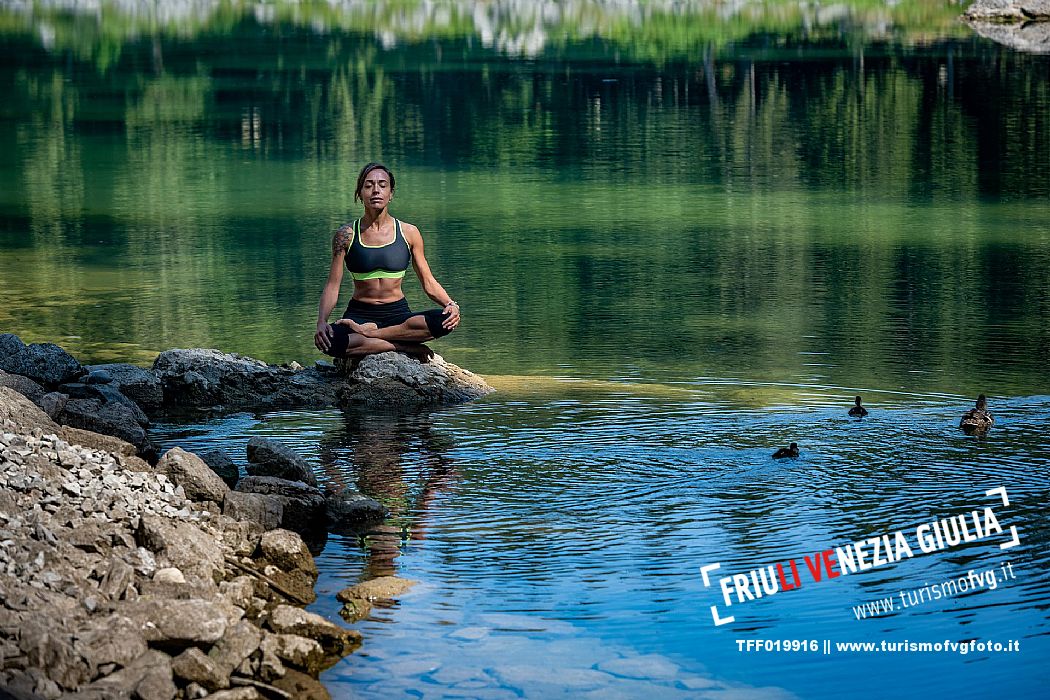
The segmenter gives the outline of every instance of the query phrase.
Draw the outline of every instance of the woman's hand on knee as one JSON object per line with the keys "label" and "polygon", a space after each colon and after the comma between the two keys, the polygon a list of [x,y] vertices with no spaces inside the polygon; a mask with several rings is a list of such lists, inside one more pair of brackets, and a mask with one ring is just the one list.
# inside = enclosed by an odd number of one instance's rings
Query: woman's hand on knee
{"label": "woman's hand on knee", "polygon": [[314,338],[315,346],[321,351],[326,353],[331,347],[331,339],[333,335],[332,327],[325,321],[318,321]]}
{"label": "woman's hand on knee", "polygon": [[459,325],[461,318],[459,304],[451,303],[444,307],[443,312],[445,317],[442,321],[442,327],[449,331],[453,330]]}

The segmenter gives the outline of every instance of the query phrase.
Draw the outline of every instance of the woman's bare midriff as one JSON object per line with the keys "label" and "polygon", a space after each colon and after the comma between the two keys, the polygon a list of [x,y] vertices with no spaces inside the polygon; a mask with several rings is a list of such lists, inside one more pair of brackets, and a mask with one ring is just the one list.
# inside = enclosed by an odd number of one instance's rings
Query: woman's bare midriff
{"label": "woman's bare midriff", "polygon": [[402,280],[398,278],[380,278],[369,280],[355,280],[353,298],[361,302],[378,304],[395,302],[404,297],[402,290]]}

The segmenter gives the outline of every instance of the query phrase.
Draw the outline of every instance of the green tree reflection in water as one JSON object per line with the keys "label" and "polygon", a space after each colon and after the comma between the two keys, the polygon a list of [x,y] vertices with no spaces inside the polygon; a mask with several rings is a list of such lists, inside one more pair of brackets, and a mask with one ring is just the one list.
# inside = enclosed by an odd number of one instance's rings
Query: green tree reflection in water
{"label": "green tree reflection in water", "polygon": [[1,324],[32,340],[57,340],[89,358],[146,361],[165,347],[207,345],[278,361],[312,357],[309,335],[331,230],[355,212],[349,184],[363,160],[383,158],[399,169],[398,215],[422,225],[433,267],[469,309],[468,323],[442,346],[450,356],[487,373],[571,373],[589,376],[742,377],[850,385],[970,391],[994,376],[1006,391],[1043,391],[1048,340],[1048,65],[1045,57],[1017,55],[972,37],[939,3],[850,4],[847,20],[809,22],[798,4],[770,3],[720,22],[682,21],[654,5],[643,23],[587,3],[567,4],[561,22],[447,13],[409,3],[380,3],[355,10],[278,4],[260,21],[233,3],[196,24],[104,21],[59,12],[3,15],[5,118],[0,127]]}

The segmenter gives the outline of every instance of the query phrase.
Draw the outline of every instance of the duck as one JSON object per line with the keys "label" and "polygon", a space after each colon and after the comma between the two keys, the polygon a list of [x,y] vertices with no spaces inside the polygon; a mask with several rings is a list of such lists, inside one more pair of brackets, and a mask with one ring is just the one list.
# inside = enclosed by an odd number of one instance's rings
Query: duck
{"label": "duck", "polygon": [[868,411],[863,407],[861,405],[861,396],[855,396],[855,405],[848,410],[848,415],[852,417],[863,417],[868,415]]}
{"label": "duck", "polygon": [[958,426],[968,434],[980,432],[986,432],[994,423],[994,419],[987,409],[987,397],[982,393],[978,397],[976,401],[975,408],[971,409],[964,414]]}
{"label": "duck", "polygon": [[796,459],[799,457],[799,450],[796,442],[791,442],[789,447],[778,449],[772,456],[773,459],[787,459],[785,458]]}

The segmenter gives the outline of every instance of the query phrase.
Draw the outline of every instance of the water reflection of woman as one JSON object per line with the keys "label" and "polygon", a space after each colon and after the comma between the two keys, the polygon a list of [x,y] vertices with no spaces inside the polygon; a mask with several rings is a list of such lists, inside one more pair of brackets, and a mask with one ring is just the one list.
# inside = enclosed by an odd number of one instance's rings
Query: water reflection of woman
{"label": "water reflection of woman", "polygon": [[[352,447],[357,489],[363,494],[379,501],[390,510],[390,516],[385,523],[372,527],[362,541],[368,551],[367,578],[396,574],[396,562],[406,539],[421,540],[425,538],[427,513],[437,494],[449,487],[454,477],[453,463],[446,454],[450,444],[447,437],[433,430],[432,419],[429,414],[409,416],[378,415],[352,412],[345,415],[344,430],[325,438],[321,445],[321,461],[327,473],[327,482],[334,488],[352,486],[338,453]],[[411,463],[418,462],[418,469]]]}
{"label": "water reflection of woman", "polygon": [[[392,350],[418,350],[418,344],[446,335],[456,328],[460,321],[460,309],[434,277],[425,258],[423,240],[417,226],[393,218],[387,210],[395,189],[395,176],[386,166],[372,162],[363,168],[357,179],[355,199],[362,202],[365,212],[361,218],[340,228],[333,238],[331,264],[328,279],[321,295],[314,343],[318,349],[333,357],[357,357]],[[411,264],[427,296],[443,308],[420,312],[411,312],[402,290],[402,280]],[[341,319],[331,325],[327,320],[338,299],[344,265],[353,277],[354,293]]]}

